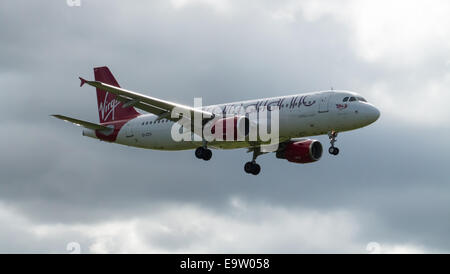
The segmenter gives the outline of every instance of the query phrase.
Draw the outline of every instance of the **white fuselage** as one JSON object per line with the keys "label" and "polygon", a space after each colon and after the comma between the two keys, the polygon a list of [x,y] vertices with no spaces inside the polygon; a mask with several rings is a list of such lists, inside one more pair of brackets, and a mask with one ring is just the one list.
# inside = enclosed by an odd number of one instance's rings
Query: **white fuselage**
{"label": "white fuselage", "polygon": [[[202,109],[210,111],[218,107],[227,115],[234,114],[238,115],[241,111],[251,105],[260,108],[275,106],[279,107],[279,138],[280,142],[294,138],[326,134],[331,131],[342,132],[357,129],[370,124],[377,120],[380,114],[372,104],[368,103],[357,93],[345,91],[324,91],[310,93],[252,100],[225,104],[206,106]],[[194,149],[202,145],[202,141],[184,141],[178,142],[174,141],[171,135],[171,130],[174,122],[164,119],[158,120],[158,116],[151,114],[146,114],[137,117],[127,122],[121,129],[117,136],[116,143],[143,148],[162,150],[179,150]],[[249,142],[242,141],[209,142],[208,147],[223,149],[228,149],[250,147]],[[350,101],[350,97],[358,99]]]}

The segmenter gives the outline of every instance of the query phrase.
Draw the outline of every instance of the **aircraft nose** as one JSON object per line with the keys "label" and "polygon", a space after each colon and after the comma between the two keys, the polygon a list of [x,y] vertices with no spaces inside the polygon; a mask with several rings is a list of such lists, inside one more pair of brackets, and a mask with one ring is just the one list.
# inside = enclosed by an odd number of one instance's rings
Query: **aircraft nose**
{"label": "aircraft nose", "polygon": [[367,107],[366,114],[369,121],[367,122],[371,123],[375,122],[380,116],[380,112],[376,107],[372,105],[368,105]]}

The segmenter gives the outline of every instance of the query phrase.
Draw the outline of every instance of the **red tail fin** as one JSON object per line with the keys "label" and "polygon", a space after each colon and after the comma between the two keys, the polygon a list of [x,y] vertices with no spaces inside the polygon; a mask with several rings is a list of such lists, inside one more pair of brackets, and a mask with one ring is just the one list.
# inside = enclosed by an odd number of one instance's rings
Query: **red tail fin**
{"label": "red tail fin", "polygon": [[[127,119],[138,116],[139,114],[132,106],[123,108],[123,103],[117,100],[116,99],[116,95],[108,93],[106,91],[96,88],[97,94],[98,107],[100,122],[101,123]],[[94,69],[95,80],[111,85],[118,87],[120,87],[116,80],[106,65],[105,67],[98,67]]]}

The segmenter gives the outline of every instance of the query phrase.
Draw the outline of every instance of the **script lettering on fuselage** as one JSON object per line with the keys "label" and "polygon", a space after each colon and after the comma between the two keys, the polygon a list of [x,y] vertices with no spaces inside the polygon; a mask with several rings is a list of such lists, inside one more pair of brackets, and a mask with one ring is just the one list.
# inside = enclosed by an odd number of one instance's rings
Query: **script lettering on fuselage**
{"label": "script lettering on fuselage", "polygon": [[[253,103],[244,105],[245,104],[230,104],[219,106],[221,110],[222,115],[226,116],[232,114],[245,114],[245,109],[253,106],[254,111],[259,111],[263,108],[267,108],[268,111],[272,111],[272,108],[276,106],[280,109],[285,102],[286,98],[280,98],[269,102],[269,100],[260,100]],[[290,98],[290,100],[287,104],[287,108],[292,109],[295,107],[299,108],[302,106],[308,107],[313,105],[317,102],[314,100],[307,100],[307,96],[295,96]],[[210,111],[214,108],[210,107],[207,107],[205,110]]]}

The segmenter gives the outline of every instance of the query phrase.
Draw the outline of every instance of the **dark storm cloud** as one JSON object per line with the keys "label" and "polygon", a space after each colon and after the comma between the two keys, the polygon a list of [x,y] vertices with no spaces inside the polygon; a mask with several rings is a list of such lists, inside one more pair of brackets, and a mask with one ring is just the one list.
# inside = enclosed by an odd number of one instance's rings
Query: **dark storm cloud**
{"label": "dark storm cloud", "polygon": [[[170,2],[140,2],[132,6],[116,1],[83,1],[80,8],[69,8],[64,2],[44,1],[33,3],[22,1],[2,1],[0,10],[0,31],[0,83],[2,87],[2,102],[7,105],[0,110],[0,120],[3,134],[0,138],[1,168],[0,200],[36,224],[93,224],[108,220],[142,216],[157,209],[162,203],[193,204],[213,211],[220,216],[234,214],[228,206],[230,198],[236,196],[249,201],[288,208],[305,208],[313,210],[352,210],[362,219],[360,239],[363,243],[375,240],[382,242],[408,242],[425,246],[430,250],[449,250],[450,243],[447,239],[450,189],[445,180],[448,160],[448,125],[440,129],[423,124],[407,123],[393,116],[383,114],[377,123],[360,131],[340,134],[338,144],[342,151],[338,159],[325,154],[321,161],[310,165],[294,165],[265,154],[259,158],[263,170],[260,177],[248,177],[241,166],[251,157],[244,150],[215,152],[211,162],[195,161],[192,151],[168,152],[144,150],[103,143],[80,136],[80,129],[50,118],[48,114],[59,113],[97,122],[95,95],[93,88],[78,87],[77,75],[92,78],[92,66],[108,65],[122,86],[157,97],[192,105],[194,96],[203,97],[204,103],[214,103],[327,89],[331,86],[363,92],[362,88],[376,84],[381,79],[396,87],[421,87],[423,80],[411,76],[420,75],[428,79],[438,79],[444,72],[439,55],[425,62],[434,66],[419,67],[415,72],[389,68],[365,62],[355,55],[348,26],[330,17],[310,22],[297,13],[297,21],[288,24],[267,19],[263,12],[255,12],[256,3],[224,15],[205,4],[199,4],[180,9],[173,8]],[[37,249],[27,246],[27,241],[17,242],[3,238],[0,252]],[[161,246],[176,247],[184,245],[178,237],[162,235],[154,240]],[[42,245],[49,250],[61,252],[56,246],[59,240],[38,243],[30,233],[31,246]],[[14,230],[7,227],[5,234],[15,235]],[[318,139],[327,145],[327,138],[322,136]]]}

